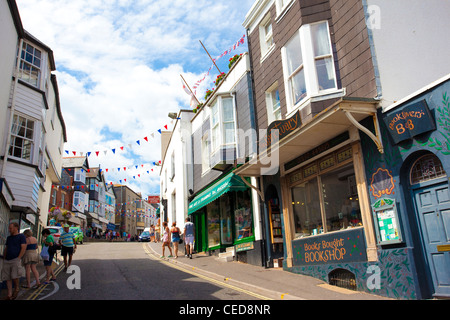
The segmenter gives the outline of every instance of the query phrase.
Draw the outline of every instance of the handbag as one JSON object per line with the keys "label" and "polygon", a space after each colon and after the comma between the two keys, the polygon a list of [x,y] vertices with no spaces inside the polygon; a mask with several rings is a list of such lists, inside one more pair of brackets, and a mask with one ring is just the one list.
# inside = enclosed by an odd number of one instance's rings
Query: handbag
{"label": "handbag", "polygon": [[40,254],[41,258],[46,261],[50,260],[49,259],[49,256],[48,247],[46,246],[44,246]]}

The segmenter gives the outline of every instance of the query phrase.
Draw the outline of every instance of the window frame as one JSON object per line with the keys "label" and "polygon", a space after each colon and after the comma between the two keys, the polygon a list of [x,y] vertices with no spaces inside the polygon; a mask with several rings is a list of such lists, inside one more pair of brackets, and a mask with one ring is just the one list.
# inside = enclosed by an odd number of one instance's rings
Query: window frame
{"label": "window frame", "polygon": [[[261,62],[273,51],[275,47],[275,43],[273,35],[273,24],[270,13],[268,13],[263,19],[260,24],[259,27],[260,46],[261,54]],[[267,33],[267,28],[269,24],[271,26],[270,31],[271,32]],[[270,44],[268,43],[271,42]]]}
{"label": "window frame", "polygon": [[[18,63],[19,61],[18,72],[19,70],[18,76],[21,80],[35,87],[40,88],[43,64],[45,67],[44,55],[44,51],[29,43],[23,40],[22,47],[18,51]],[[34,68],[37,72],[36,79],[34,79],[33,74]],[[32,48],[33,52],[27,51],[28,47]],[[29,70],[25,70],[25,65],[29,66]],[[37,57],[36,52],[39,52],[40,57]],[[28,60],[28,56],[31,56],[31,61]],[[34,63],[38,59],[39,64]]]}
{"label": "window frame", "polygon": [[[298,41],[300,41],[302,64],[290,73],[288,71],[288,54],[286,45],[281,48],[282,61],[284,82],[286,95],[286,102],[288,115],[301,108],[306,105],[306,102],[315,97],[327,95],[333,93],[339,92],[336,69],[334,61],[335,60],[328,20],[302,25],[292,36],[288,42],[295,41],[293,37],[298,37]],[[316,61],[321,59],[331,59],[331,64],[334,81],[334,87],[320,90],[318,75],[316,65]],[[328,54],[315,57],[314,49],[314,40],[312,34],[311,28],[320,24],[326,24],[327,32],[327,42],[329,50]],[[304,72],[304,77],[306,92],[304,97],[297,101],[294,101],[292,86],[292,79],[303,70]]]}
{"label": "window frame", "polygon": [[[36,120],[18,113],[15,113],[13,117],[9,134],[10,134],[10,142],[8,150],[8,156],[19,160],[28,162],[29,163],[33,163],[35,156],[36,137],[38,136],[37,127],[39,121]],[[21,118],[25,121],[25,131],[24,136],[19,135],[19,132],[14,133],[14,128],[19,126]],[[29,143],[28,150],[29,148],[29,155],[25,154],[24,156],[25,143]],[[14,155],[16,149],[20,149],[21,156]],[[16,143],[16,139],[23,139],[21,146]],[[32,137],[27,137],[28,130],[31,130]],[[27,126],[30,121],[32,123],[32,127]],[[20,127],[15,130],[19,131]]]}
{"label": "window frame", "polygon": [[[223,147],[226,148],[236,146],[238,140],[236,135],[237,133],[236,124],[237,126],[236,115],[236,109],[235,100],[233,95],[225,94],[216,97],[211,106],[210,129],[211,137],[210,150],[212,155]],[[231,106],[233,113],[233,121],[224,121],[224,109],[223,100],[226,99],[231,99]],[[234,141],[231,143],[226,143],[225,140],[226,137],[225,126],[226,123],[233,123],[234,137]],[[217,112],[214,112],[214,108],[218,107],[217,108]],[[215,132],[218,132],[217,137],[215,137]],[[217,122],[215,122],[216,116],[217,114]]]}
{"label": "window frame", "polygon": [[[281,110],[281,105],[280,101],[279,94],[278,82],[276,82],[268,88],[265,93],[266,97],[266,108],[267,112],[268,124],[269,125],[274,121],[282,120],[283,116]],[[274,100],[273,94],[274,96],[275,92],[278,92],[278,100],[277,104],[278,106],[275,110],[273,102]],[[276,115],[278,114],[279,116]]]}

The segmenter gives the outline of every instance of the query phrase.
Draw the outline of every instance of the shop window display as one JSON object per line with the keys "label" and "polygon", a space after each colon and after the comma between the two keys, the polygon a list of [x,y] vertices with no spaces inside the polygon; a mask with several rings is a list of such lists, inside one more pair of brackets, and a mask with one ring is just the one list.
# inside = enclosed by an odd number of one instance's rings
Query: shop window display
{"label": "shop window display", "polygon": [[235,209],[234,213],[235,219],[236,241],[249,237],[253,236],[253,230],[252,226],[253,222],[252,220],[251,199],[250,191],[248,190],[242,192],[236,192],[236,198]]}
{"label": "shop window display", "polygon": [[292,204],[293,208],[296,238],[300,238],[329,232],[342,230],[355,227],[362,226],[362,222],[353,164],[351,163],[323,174],[318,174],[306,181],[304,181],[292,187]]}
{"label": "shop window display", "polygon": [[221,223],[220,228],[221,234],[222,244],[232,244],[232,213],[229,200],[229,195],[225,195],[220,198],[220,213],[221,211],[220,218]]}
{"label": "shop window display", "polygon": [[207,219],[208,227],[207,225],[208,235],[208,246],[209,248],[217,246],[221,245],[220,244],[220,219],[219,202],[217,201],[213,201],[212,203],[208,204],[207,209]]}

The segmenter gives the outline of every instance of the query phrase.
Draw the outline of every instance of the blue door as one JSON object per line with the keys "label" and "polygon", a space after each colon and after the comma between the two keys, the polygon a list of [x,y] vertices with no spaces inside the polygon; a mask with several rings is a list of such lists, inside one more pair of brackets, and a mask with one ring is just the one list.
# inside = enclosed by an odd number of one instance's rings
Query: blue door
{"label": "blue door", "polygon": [[417,211],[422,234],[423,243],[426,254],[429,267],[433,280],[435,296],[450,296],[450,191],[447,177],[444,178],[428,181],[427,185],[414,190],[414,194]]}

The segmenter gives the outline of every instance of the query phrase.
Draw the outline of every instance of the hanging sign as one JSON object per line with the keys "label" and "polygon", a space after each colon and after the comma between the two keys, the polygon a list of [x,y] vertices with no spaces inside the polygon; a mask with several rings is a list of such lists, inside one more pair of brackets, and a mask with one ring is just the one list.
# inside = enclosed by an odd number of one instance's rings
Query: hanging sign
{"label": "hanging sign", "polygon": [[416,103],[412,104],[388,114],[384,119],[384,121],[392,138],[396,144],[409,139],[426,132],[431,131],[436,129],[434,118],[433,118],[425,100],[423,100]]}

